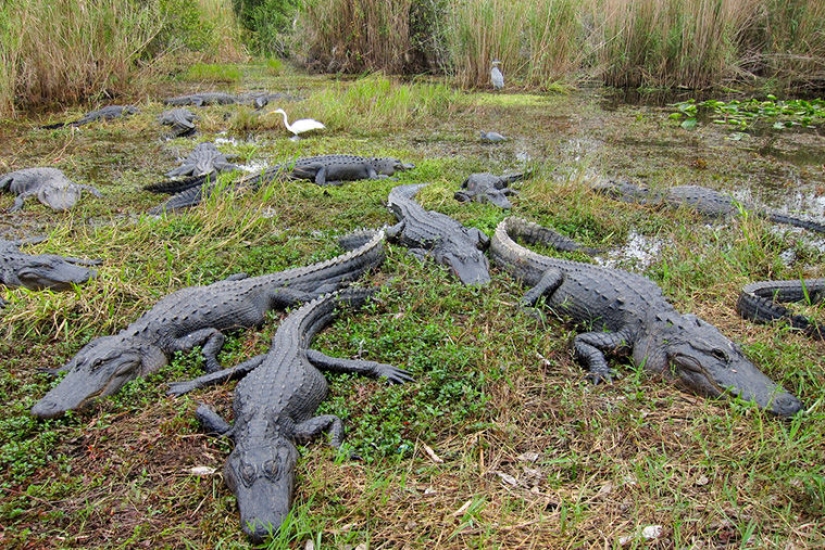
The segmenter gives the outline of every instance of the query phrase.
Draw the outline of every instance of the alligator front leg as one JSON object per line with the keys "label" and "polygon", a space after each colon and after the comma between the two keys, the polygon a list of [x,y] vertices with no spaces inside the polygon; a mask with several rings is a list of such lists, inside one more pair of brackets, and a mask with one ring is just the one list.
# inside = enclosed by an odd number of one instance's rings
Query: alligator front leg
{"label": "alligator front leg", "polygon": [[626,335],[621,332],[614,333],[598,332],[589,332],[580,334],[574,337],[573,344],[576,358],[585,364],[589,372],[588,377],[596,384],[602,381],[611,383],[614,372],[609,366],[605,357],[605,353],[618,353],[630,351]]}
{"label": "alligator front leg", "polygon": [[196,411],[196,417],[208,433],[215,433],[221,435],[229,435],[232,428],[221,416],[205,405],[201,404]]}
{"label": "alligator front leg", "polygon": [[170,352],[180,351],[187,352],[191,351],[194,347],[200,345],[202,349],[202,354],[205,359],[205,370],[209,373],[221,370],[221,366],[217,359],[217,355],[220,351],[225,341],[225,336],[218,330],[214,328],[207,328],[198,330],[180,338],[175,339],[171,347]]}
{"label": "alligator front leg", "polygon": [[354,360],[329,356],[315,350],[307,349],[306,354],[309,361],[317,368],[335,372],[354,373],[369,376],[376,378],[385,378],[391,383],[399,384],[413,381],[414,379],[409,372],[391,365],[371,361],[359,360]]}
{"label": "alligator front leg", "polygon": [[167,391],[167,395],[179,396],[210,385],[215,385],[235,379],[241,378],[262,364],[266,354],[258,356],[239,364],[234,367],[215,371],[188,381],[174,382],[170,383]]}
{"label": "alligator front leg", "polygon": [[307,441],[316,436],[322,432],[327,431],[331,434],[330,445],[335,448],[339,448],[342,443],[344,434],[343,423],[336,415],[321,415],[295,425],[293,435],[297,439]]}

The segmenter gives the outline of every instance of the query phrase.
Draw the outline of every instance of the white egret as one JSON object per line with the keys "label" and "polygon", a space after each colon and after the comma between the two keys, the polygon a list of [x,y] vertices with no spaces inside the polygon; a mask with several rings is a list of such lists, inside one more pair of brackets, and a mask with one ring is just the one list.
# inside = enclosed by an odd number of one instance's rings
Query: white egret
{"label": "white egret", "polygon": [[501,90],[504,86],[504,78],[502,73],[497,65],[501,64],[501,62],[497,60],[492,61],[492,66],[490,74],[493,87],[497,90]]}
{"label": "white egret", "polygon": [[283,116],[284,124],[287,130],[293,133],[294,135],[291,139],[295,140],[300,139],[299,134],[318,129],[325,129],[325,125],[318,121],[313,119],[301,119],[294,121],[292,125],[288,121],[287,115],[284,110],[279,108],[272,112],[275,113],[279,113]]}

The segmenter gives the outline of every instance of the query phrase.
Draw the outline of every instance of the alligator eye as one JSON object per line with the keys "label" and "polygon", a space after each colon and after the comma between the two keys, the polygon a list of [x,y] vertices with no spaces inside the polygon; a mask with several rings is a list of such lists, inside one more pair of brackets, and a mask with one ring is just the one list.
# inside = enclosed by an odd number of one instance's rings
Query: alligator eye
{"label": "alligator eye", "polygon": [[240,476],[244,484],[248,487],[252,485],[255,480],[255,467],[247,463],[245,463],[240,466],[239,470]]}
{"label": "alligator eye", "polygon": [[264,473],[267,477],[272,478],[276,478],[279,472],[278,462],[274,460],[269,460],[264,463],[263,468]]}
{"label": "alligator eye", "polygon": [[712,356],[719,361],[727,363],[729,360],[727,353],[723,350],[719,348],[714,348],[711,352]]}

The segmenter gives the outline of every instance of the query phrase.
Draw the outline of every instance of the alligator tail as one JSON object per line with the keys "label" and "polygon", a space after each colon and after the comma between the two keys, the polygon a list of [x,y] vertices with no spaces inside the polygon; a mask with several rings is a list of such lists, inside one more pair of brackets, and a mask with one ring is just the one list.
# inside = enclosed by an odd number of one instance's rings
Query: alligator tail
{"label": "alligator tail", "polygon": [[825,225],[812,221],[793,217],[778,213],[772,213],[774,212],[768,214],[768,219],[773,222],[785,224],[801,228],[820,233],[825,233]]}
{"label": "alligator tail", "polygon": [[765,324],[784,319],[792,328],[803,331],[808,336],[820,340],[825,339],[825,327],[820,326],[817,322],[801,315],[795,314],[787,308],[776,301],[800,301],[804,299],[801,284],[791,291],[791,286],[796,286],[797,281],[767,281],[753,283],[745,286],[741,292],[736,305],[737,313],[743,318],[756,323]]}
{"label": "alligator tail", "polygon": [[506,229],[507,233],[514,237],[520,238],[529,244],[540,244],[548,246],[556,250],[564,252],[571,252],[575,251],[582,252],[589,255],[594,255],[600,252],[598,249],[585,246],[571,239],[560,234],[553,230],[540,225],[517,217],[511,217],[507,219]]}
{"label": "alligator tail", "polygon": [[176,194],[194,187],[203,185],[211,176],[195,176],[193,177],[177,180],[168,180],[145,186],[143,189],[155,193]]}
{"label": "alligator tail", "polygon": [[162,204],[149,210],[149,214],[158,215],[169,211],[196,206],[203,200],[204,196],[208,197],[211,193],[211,188],[207,189],[204,185],[204,187],[192,187],[174,195]]}

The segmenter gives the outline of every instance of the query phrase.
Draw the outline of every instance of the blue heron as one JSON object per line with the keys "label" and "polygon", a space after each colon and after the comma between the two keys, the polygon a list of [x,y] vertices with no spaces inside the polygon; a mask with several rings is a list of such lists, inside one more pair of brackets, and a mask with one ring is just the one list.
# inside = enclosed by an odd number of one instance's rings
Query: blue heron
{"label": "blue heron", "polygon": [[491,79],[493,86],[496,90],[501,90],[504,86],[504,78],[502,73],[497,65],[501,64],[501,62],[495,59],[492,63],[492,68],[490,73]]}

